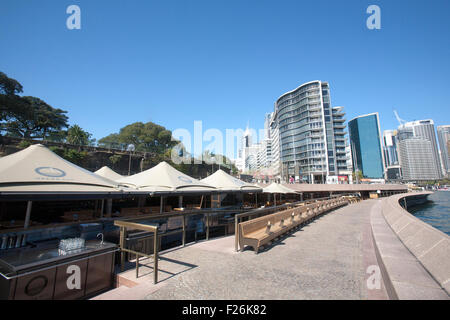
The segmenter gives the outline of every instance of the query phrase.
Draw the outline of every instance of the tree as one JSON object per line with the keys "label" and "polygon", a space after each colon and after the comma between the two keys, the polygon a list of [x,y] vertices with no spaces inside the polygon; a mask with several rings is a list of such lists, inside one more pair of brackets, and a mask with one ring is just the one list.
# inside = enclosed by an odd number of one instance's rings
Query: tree
{"label": "tree", "polygon": [[121,148],[121,144],[119,141],[119,134],[115,133],[113,133],[101,139],[99,139],[98,144],[98,146],[111,149],[112,148],[119,149]]}
{"label": "tree", "polygon": [[117,155],[115,154],[111,156],[110,155],[109,159],[112,164],[113,169],[117,163],[121,160],[122,156],[121,155]]}
{"label": "tree", "polygon": [[83,161],[87,158],[88,154],[87,152],[83,151],[79,151],[72,149],[65,149],[63,154],[63,158],[77,165],[82,166],[83,166]]}
{"label": "tree", "polygon": [[354,170],[352,173],[354,183],[359,182],[364,178],[362,171],[358,170],[355,172]]}
{"label": "tree", "polygon": [[177,141],[172,141],[172,136],[171,132],[163,127],[151,122],[145,123],[137,122],[121,128],[118,134],[114,133],[107,136],[99,140],[99,145],[107,147],[111,147],[113,145],[120,145],[122,146],[132,144],[135,146],[135,150],[138,151],[159,153],[163,153],[168,149],[176,145]]}
{"label": "tree", "polygon": [[48,134],[47,140],[55,142],[59,142],[62,143],[66,142],[67,134],[67,130],[61,130],[57,131],[51,132]]}
{"label": "tree", "polygon": [[88,132],[83,130],[80,126],[76,125],[72,125],[67,131],[67,137],[66,139],[69,144],[78,145],[80,146],[85,145],[90,145],[91,141],[91,137],[92,135]]}
{"label": "tree", "polygon": [[4,73],[0,71],[0,121],[8,119],[11,115],[11,113],[20,102],[20,98],[18,94],[23,92],[23,88],[21,84],[17,80],[10,78]]}
{"label": "tree", "polygon": [[9,111],[8,116],[8,120],[3,126],[5,131],[14,136],[17,136],[25,138],[32,138],[32,137],[45,139],[49,133],[56,132],[67,126],[68,117],[64,114],[68,113],[60,109],[56,109],[52,107],[39,98],[28,96],[26,96],[19,99],[13,111]]}

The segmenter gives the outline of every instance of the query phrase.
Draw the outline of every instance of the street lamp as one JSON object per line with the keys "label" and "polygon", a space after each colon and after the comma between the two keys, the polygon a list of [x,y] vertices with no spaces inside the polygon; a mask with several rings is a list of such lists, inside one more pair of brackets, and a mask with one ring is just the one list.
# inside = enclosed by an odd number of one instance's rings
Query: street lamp
{"label": "street lamp", "polygon": [[128,176],[130,175],[131,169],[131,153],[135,151],[135,146],[133,144],[129,144],[127,147],[127,151],[130,152],[129,155],[129,165]]}

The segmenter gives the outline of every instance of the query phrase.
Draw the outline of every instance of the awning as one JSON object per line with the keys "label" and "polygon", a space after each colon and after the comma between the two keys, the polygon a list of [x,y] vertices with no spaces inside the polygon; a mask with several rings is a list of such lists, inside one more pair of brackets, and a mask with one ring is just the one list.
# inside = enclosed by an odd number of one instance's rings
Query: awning
{"label": "awning", "polygon": [[34,195],[38,196],[65,195],[70,195],[78,197],[84,194],[89,194],[89,198],[104,195],[121,195],[122,191],[118,188],[118,184],[111,180],[104,178],[78,166],[62,158],[41,144],[36,144],[16,153],[0,158],[0,196],[5,199],[10,197],[19,198],[23,194],[27,199]]}
{"label": "awning", "polygon": [[116,181],[123,178],[125,177],[117,173],[111,169],[107,166],[103,166],[103,167],[96,171],[94,173],[103,177],[111,180]]}
{"label": "awning", "polygon": [[200,181],[208,184],[217,188],[217,189],[224,190],[239,191],[252,193],[250,192],[262,192],[262,188],[245,182],[230,175],[223,171],[224,170],[219,169],[213,174],[201,180]]}
{"label": "awning", "polygon": [[125,185],[136,188],[140,192],[148,192],[152,194],[170,194],[175,193],[179,194],[186,193],[204,193],[217,192],[216,188],[212,186],[191,177],[179,171],[171,166],[166,162],[162,162],[152,168],[134,175],[120,179],[117,182],[122,185]]}
{"label": "awning", "polygon": [[282,194],[297,193],[297,192],[293,190],[283,186],[283,185],[275,183],[273,183],[268,186],[264,188],[263,187],[263,192],[266,193],[278,193]]}

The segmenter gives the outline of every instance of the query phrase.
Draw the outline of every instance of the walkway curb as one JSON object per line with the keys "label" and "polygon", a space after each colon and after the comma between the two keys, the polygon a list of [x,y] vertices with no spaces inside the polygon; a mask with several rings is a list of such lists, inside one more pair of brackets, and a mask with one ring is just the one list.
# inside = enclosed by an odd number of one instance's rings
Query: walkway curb
{"label": "walkway curb", "polygon": [[[450,273],[450,269],[445,269],[450,260],[450,247],[443,251],[441,247],[448,240],[448,236],[414,217],[401,207],[398,201],[406,197],[423,196],[431,193],[412,193],[408,194],[397,195],[382,199],[372,208],[370,218],[375,249],[382,276],[390,299],[449,299],[448,290],[449,283],[445,281],[445,272]],[[436,265],[421,261],[424,256],[433,261],[439,261],[443,264]],[[417,254],[418,247],[425,253],[421,255]],[[427,237],[420,237],[425,229]],[[433,259],[428,255],[431,251],[434,255]],[[430,232],[433,236],[429,236]],[[411,246],[414,242],[415,246]]]}

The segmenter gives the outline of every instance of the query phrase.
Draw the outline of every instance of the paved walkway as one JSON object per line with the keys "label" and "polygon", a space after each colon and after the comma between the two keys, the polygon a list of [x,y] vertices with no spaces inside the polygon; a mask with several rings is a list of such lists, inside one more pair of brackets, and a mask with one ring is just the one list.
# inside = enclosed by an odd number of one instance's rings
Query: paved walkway
{"label": "paved walkway", "polygon": [[221,238],[195,244],[173,250],[162,254],[160,264],[161,270],[159,274],[162,281],[156,285],[152,284],[152,268],[141,267],[140,276],[136,281],[133,269],[124,275],[138,284],[131,288],[122,286],[93,299],[319,299],[388,299],[383,283],[380,289],[368,289],[366,283],[370,275],[366,271],[369,265],[377,265],[372,239],[370,224],[370,208],[380,200],[368,200],[332,211],[256,255],[251,249],[240,252],[234,252],[234,236]]}

